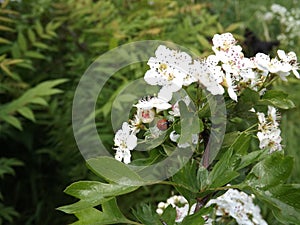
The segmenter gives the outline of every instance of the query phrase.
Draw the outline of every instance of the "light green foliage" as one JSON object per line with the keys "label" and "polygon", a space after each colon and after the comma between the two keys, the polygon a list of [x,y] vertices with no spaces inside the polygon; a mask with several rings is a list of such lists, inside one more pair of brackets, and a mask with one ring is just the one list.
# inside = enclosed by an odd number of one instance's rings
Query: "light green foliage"
{"label": "light green foliage", "polygon": [[29,106],[33,104],[44,106],[48,105],[47,100],[46,102],[45,97],[63,92],[59,89],[53,88],[57,85],[66,82],[66,79],[58,79],[60,80],[49,81],[43,82],[36,86],[28,90],[18,98],[11,102],[0,106],[0,122],[2,120],[10,124],[19,129],[23,129],[20,120],[14,115],[17,113],[26,118],[34,122],[35,122],[35,118],[33,112]]}

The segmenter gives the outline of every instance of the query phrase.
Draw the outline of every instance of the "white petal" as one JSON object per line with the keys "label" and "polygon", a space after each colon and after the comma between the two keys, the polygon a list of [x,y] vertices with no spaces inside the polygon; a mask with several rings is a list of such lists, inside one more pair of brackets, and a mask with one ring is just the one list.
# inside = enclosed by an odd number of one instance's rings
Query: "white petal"
{"label": "white petal", "polygon": [[231,99],[237,102],[237,96],[233,89],[234,88],[229,87],[228,90],[227,89],[229,95]]}
{"label": "white petal", "polygon": [[285,61],[287,58],[286,54],[284,50],[278,50],[277,53],[278,57],[282,60]]}
{"label": "white petal", "polygon": [[131,134],[132,135],[129,135],[127,140],[126,143],[127,146],[129,150],[132,150],[136,147],[137,143],[137,137],[135,135]]}
{"label": "white petal", "polygon": [[116,154],[115,155],[115,159],[121,162],[123,158],[123,156],[122,152],[117,150]]}
{"label": "white petal", "polygon": [[172,95],[173,93],[172,89],[170,90],[171,89],[167,86],[163,86],[160,90],[158,94],[158,97],[162,99],[167,102],[171,100],[172,99]]}
{"label": "white petal", "polygon": [[127,152],[124,152],[124,160],[123,160],[125,164],[129,164],[131,161],[131,155],[129,151],[125,151]]}
{"label": "white petal", "polygon": [[147,71],[144,76],[144,79],[148,84],[153,85],[159,85],[161,83],[161,79],[163,79],[160,74],[159,74],[155,71],[150,69],[150,70]]}
{"label": "white petal", "polygon": [[177,142],[180,136],[179,134],[178,134],[174,131],[173,130],[170,134],[170,140],[174,142]]}
{"label": "white petal", "polygon": [[296,78],[300,79],[300,77],[298,71],[295,69],[291,70],[293,71],[293,73],[296,77]]}

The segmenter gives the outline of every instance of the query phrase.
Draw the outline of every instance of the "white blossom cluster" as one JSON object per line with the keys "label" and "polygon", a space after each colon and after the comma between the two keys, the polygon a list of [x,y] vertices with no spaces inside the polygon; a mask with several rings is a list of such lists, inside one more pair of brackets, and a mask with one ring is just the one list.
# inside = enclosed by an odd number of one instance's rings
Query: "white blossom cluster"
{"label": "white blossom cluster", "polygon": [[[140,130],[143,124],[150,123],[153,121],[156,113],[163,110],[166,110],[172,107],[172,105],[165,101],[157,97],[146,96],[148,97],[140,99],[136,105],[132,105],[138,109],[135,115],[134,113],[133,119],[128,122],[130,123],[124,122],[121,129],[117,131],[115,135],[114,142],[116,152],[115,157],[118,161],[122,161],[126,164],[131,163],[131,155],[130,151],[134,149],[137,145],[137,137],[136,135]],[[158,129],[151,129],[152,131],[156,130],[156,133],[160,131]]]}
{"label": "white blossom cluster", "polygon": [[[260,213],[260,208],[253,203],[254,195],[249,195],[244,192],[234,189],[230,189],[220,196],[215,199],[211,199],[205,206],[206,208],[212,205],[216,208],[215,215],[215,221],[222,221],[222,219],[230,218],[235,220],[239,225],[267,225],[266,221],[262,217]],[[176,218],[175,222],[181,222],[186,216],[194,213],[196,205],[196,203],[190,207],[187,200],[183,196],[175,195],[166,200],[168,202],[160,202],[157,207],[156,212],[160,215],[162,215],[165,209],[170,205],[176,209]],[[202,217],[205,221],[205,225],[212,225],[214,220],[210,215],[206,215]]]}
{"label": "white blossom cluster", "polygon": [[170,205],[176,210],[176,218],[175,222],[182,222],[183,219],[188,215],[193,214],[195,208],[195,204],[190,210],[188,202],[183,196],[179,195],[175,195],[168,198],[166,202],[159,202],[157,207],[156,212],[160,215],[162,215],[165,209]]}
{"label": "white blossom cluster", "polygon": [[244,87],[249,87],[256,90],[261,86],[269,74],[274,74],[279,75],[281,79],[286,80],[286,76],[293,72],[296,77],[299,78],[297,59],[296,55],[293,51],[286,54],[281,50],[278,51],[278,57],[272,58],[265,54],[259,53],[254,57],[250,58],[244,57],[241,46],[237,45],[237,42],[231,33],[215,34],[212,40],[213,44],[212,48],[215,54],[209,56],[205,59],[201,60],[195,59],[194,61],[188,54],[169,49],[164,46],[159,46],[155,53],[156,57],[151,57],[148,63],[151,69],[147,71],[144,78],[146,82],[152,85],[157,85],[161,86],[158,97],[167,101],[172,100],[172,94],[182,88],[182,86],[187,86],[193,83],[197,82],[205,89],[214,95],[220,95],[224,93],[226,88],[231,99],[238,102],[238,95]]}
{"label": "white blossom cluster", "polygon": [[282,139],[280,135],[281,131],[279,127],[278,118],[279,120],[279,115],[276,110],[277,109],[272,106],[268,106],[268,108],[267,117],[264,113],[258,112],[257,111],[257,115],[259,122],[258,127],[258,131],[257,136],[260,142],[259,147],[262,149],[269,148],[269,152],[271,153],[275,151],[281,151],[282,149],[281,143]]}
{"label": "white blossom cluster", "polygon": [[118,130],[115,135],[114,139],[114,143],[116,147],[114,148],[116,151],[115,158],[120,161],[124,160],[124,163],[127,164],[131,162],[131,155],[130,151],[134,149],[136,147],[137,143],[137,138],[134,134],[131,128],[127,122],[124,122],[122,125],[122,129]]}
{"label": "white blossom cluster", "polygon": [[[200,88],[205,89],[213,95],[223,95],[226,89],[229,96],[236,103],[241,92],[246,86],[263,94],[263,84],[271,74],[279,77],[285,81],[287,76],[292,72],[299,79],[297,57],[294,52],[285,53],[282,49],[277,51],[278,57],[272,58],[265,54],[259,53],[254,57],[250,58],[244,57],[241,46],[237,45],[237,42],[231,33],[215,34],[212,40],[213,44],[212,49],[215,54],[209,55],[205,60],[194,59],[187,53],[169,49],[165,46],[159,46],[155,52],[155,57],[151,57],[148,62],[150,68],[145,74],[144,79],[148,84],[162,86],[156,97],[146,97],[140,100],[134,106],[137,110],[132,120],[128,123],[124,123],[121,130],[116,133],[115,141],[116,159],[127,164],[131,162],[131,156],[130,151],[134,149],[137,144],[137,140],[136,136],[144,124],[150,124],[158,113],[171,108],[169,113],[171,118],[180,116],[178,102],[172,105],[170,102],[173,97],[173,93],[178,92],[182,87],[197,83]],[[159,136],[162,130],[155,126],[149,128],[150,136],[155,137]],[[169,137],[173,142],[178,142],[180,136],[173,131]],[[192,143],[198,142],[198,134],[193,134]],[[188,107],[190,103],[190,99],[182,99]],[[180,147],[187,147],[188,145],[184,144]]]}
{"label": "white blossom cluster", "polygon": [[235,219],[238,224],[243,225],[267,225],[266,221],[262,217],[260,213],[260,208],[253,203],[254,196],[250,196],[244,192],[234,189],[230,189],[222,195],[215,199],[211,199],[206,206],[209,206],[215,204],[216,206],[216,215],[222,217],[227,215]]}
{"label": "white blossom cluster", "polygon": [[[274,21],[278,21],[282,30],[281,29],[281,33],[277,36],[277,39],[281,42],[286,44],[289,42],[293,42],[296,38],[300,38],[300,8],[298,7],[294,7],[289,10],[283,6],[279,4],[272,4],[270,8],[270,11],[266,12],[263,17],[265,21],[269,23],[273,23]],[[291,43],[292,46],[295,43]]]}

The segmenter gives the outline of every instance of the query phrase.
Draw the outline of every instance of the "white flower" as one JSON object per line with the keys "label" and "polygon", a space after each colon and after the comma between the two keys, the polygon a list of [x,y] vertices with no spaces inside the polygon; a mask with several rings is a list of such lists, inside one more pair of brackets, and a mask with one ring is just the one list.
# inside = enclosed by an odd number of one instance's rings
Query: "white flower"
{"label": "white flower", "polygon": [[265,77],[269,72],[271,73],[279,75],[282,80],[287,81],[286,77],[290,74],[291,70],[297,78],[300,78],[299,74],[297,70],[298,69],[297,60],[296,54],[293,52],[291,52],[286,55],[284,51],[282,50],[278,50],[277,52],[279,59],[277,58],[272,58],[272,60],[269,56],[262,53],[257,53],[255,57],[254,62],[256,63],[256,67],[264,73],[262,73]]}
{"label": "white flower", "polygon": [[193,207],[189,210],[189,205],[187,200],[182,196],[178,195],[174,195],[167,199],[166,203],[162,202],[159,203],[157,208],[156,211],[159,215],[162,215],[164,210],[170,205],[176,210],[176,218],[175,222],[182,222],[183,219],[188,215],[193,213],[195,206]]}
{"label": "white flower", "polygon": [[264,14],[263,17],[264,20],[269,22],[274,18],[274,14],[270,12],[268,12]]}
{"label": "white flower", "polygon": [[213,58],[211,56],[210,60],[204,61],[195,60],[193,65],[191,67],[191,72],[197,81],[207,89],[211,94],[216,95],[220,95],[224,93],[224,89],[220,84],[223,80],[223,72],[221,71],[221,67],[214,64],[215,62]]}
{"label": "white flower", "polygon": [[284,7],[278,4],[272,4],[271,6],[271,10],[275,13],[276,13],[280,15],[284,15],[287,11],[288,10]]}
{"label": "white flower", "polygon": [[269,153],[271,153],[275,151],[281,151],[282,149],[281,143],[282,139],[280,135],[281,133],[281,129],[280,131],[278,120],[279,116],[275,108],[271,106],[268,106],[268,109],[267,118],[264,113],[258,112],[257,111],[257,116],[259,121],[258,128],[257,136],[259,140],[260,144],[259,145],[260,149],[264,149],[267,148],[269,149]]}
{"label": "white flower", "polygon": [[138,108],[137,110],[137,114],[136,114],[138,118],[143,122],[141,123],[151,123],[153,121],[155,117],[155,113],[154,109],[148,109]]}
{"label": "white flower", "polygon": [[155,53],[156,57],[151,57],[147,63],[150,67],[150,70],[147,71],[144,77],[145,81],[151,85],[158,85],[162,86],[162,87],[158,94],[158,97],[167,101],[171,100],[172,96],[172,93],[177,91],[181,89],[183,85],[188,85],[194,82],[194,78],[189,73],[189,66],[192,62],[192,58],[187,53],[175,51],[168,48],[166,46],[160,45],[157,49]]}
{"label": "white flower", "polygon": [[258,69],[262,71],[262,75],[265,76],[267,76],[269,72],[269,68],[270,58],[269,56],[263,53],[257,53],[254,58],[254,61],[255,65],[257,68]]}
{"label": "white flower", "polygon": [[297,57],[295,53],[296,52],[290,52],[287,54],[282,50],[278,50],[277,52],[278,56],[282,61],[286,71],[292,71],[295,76],[299,79],[300,78],[299,74],[297,70],[299,69],[297,62]]}
{"label": "white flower", "polygon": [[144,123],[149,123],[153,121],[155,116],[155,112],[154,108],[156,108],[156,112],[158,112],[171,108],[171,104],[170,104],[162,99],[161,99],[157,97],[145,97],[138,101],[138,103],[134,105],[137,109],[137,115],[140,120]]}
{"label": "white flower", "polygon": [[140,99],[137,104],[134,105],[135,107],[143,109],[149,109],[156,108],[157,112],[165,110],[171,108],[171,104],[170,104],[166,101],[165,100],[158,97],[147,97]]}
{"label": "white flower", "polygon": [[230,33],[224,33],[222,34],[215,34],[212,40],[213,44],[213,50],[216,51],[221,51],[219,50],[225,51],[227,50],[234,45],[235,45],[236,41],[232,34]]}
{"label": "white flower", "polygon": [[262,217],[260,213],[260,208],[253,203],[253,198],[245,193],[234,189],[230,189],[222,195],[215,199],[211,199],[206,205],[206,207],[215,204],[217,209],[216,214],[218,216],[230,216],[235,219],[238,224],[243,225],[267,225],[266,221]]}
{"label": "white flower", "polygon": [[118,130],[115,135],[114,140],[114,145],[117,147],[113,149],[117,150],[116,151],[116,153],[115,157],[118,161],[122,161],[123,160],[125,164],[127,164],[131,162],[131,155],[130,151],[134,149],[136,147],[137,143],[137,138],[132,132],[130,125],[126,122],[125,121],[122,125],[122,129]]}
{"label": "white flower", "polygon": [[222,81],[223,87],[224,85],[227,89],[227,93],[228,92],[230,98],[235,101],[237,102],[237,94],[234,92],[236,92],[236,88],[237,86],[233,84],[233,82],[230,74],[226,73],[225,77],[223,79],[223,83]]}
{"label": "white flower", "polygon": [[[216,210],[216,214],[218,217],[214,220],[207,215],[204,215],[203,218],[205,221],[205,225],[209,225],[214,224],[213,222],[218,220],[220,217],[227,216],[234,218],[239,225],[267,225],[266,221],[262,217],[260,213],[260,208],[253,203],[254,196],[250,196],[243,192],[234,189],[230,189],[222,195],[215,199],[211,199],[205,206],[205,208],[215,204]],[[192,215],[194,212],[196,207],[196,203],[190,207],[186,199],[182,196],[175,195],[171,197],[166,202],[160,202],[157,207],[156,212],[160,215],[162,215],[165,209],[170,205],[176,209],[176,218],[175,222],[181,222],[188,215]]]}
{"label": "white flower", "polygon": [[269,152],[271,153],[275,151],[281,151],[282,149],[282,147],[280,143],[282,140],[281,136],[280,135],[281,131],[278,129],[274,129],[268,132],[259,132],[258,131],[257,136],[260,142],[259,147],[262,149],[269,148]]}
{"label": "white flower", "polygon": [[[177,142],[179,141],[180,137],[180,135],[175,132],[177,131],[172,131],[169,136],[171,141],[178,143]],[[192,134],[191,141],[192,144],[196,145],[198,143],[199,139],[199,135],[197,134]],[[191,146],[190,143],[187,142],[187,143],[180,144],[176,145],[180,148],[186,148],[190,146]]]}
{"label": "white flower", "polygon": [[130,128],[133,134],[137,134],[140,130],[141,124],[142,126],[142,121],[140,117],[140,116],[137,115],[139,114],[135,114],[133,119],[129,121],[130,123]]}

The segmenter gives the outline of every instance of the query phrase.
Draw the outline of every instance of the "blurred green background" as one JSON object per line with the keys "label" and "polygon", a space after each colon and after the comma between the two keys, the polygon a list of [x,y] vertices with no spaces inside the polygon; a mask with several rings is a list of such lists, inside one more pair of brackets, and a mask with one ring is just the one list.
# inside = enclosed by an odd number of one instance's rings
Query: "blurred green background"
{"label": "blurred green background", "polygon": [[[288,11],[298,9],[293,16],[300,21],[299,0],[264,1],[250,0],[245,1],[231,0],[184,1],[134,0],[95,1],[89,0],[29,0],[9,1],[1,0],[0,19],[0,184],[0,224],[28,225],[33,224],[54,225],[71,223],[75,219],[54,209],[60,206],[70,203],[74,200],[63,193],[64,188],[74,181],[88,179],[98,179],[86,169],[84,161],[78,150],[74,139],[71,125],[72,103],[73,95],[80,78],[89,65],[100,55],[113,48],[129,42],[154,39],[173,42],[191,49],[200,56],[205,56],[211,53],[211,38],[215,33],[232,32],[245,49],[251,50],[251,46],[245,46],[245,28],[252,30],[258,39],[269,42],[277,39],[278,35],[290,33],[278,16],[269,21],[263,20],[263,16],[274,2],[285,7]],[[110,108],[116,94],[129,81],[142,77],[145,71],[145,65],[132,65],[118,72],[106,85],[98,100],[96,118],[97,126],[102,133],[101,139],[108,148],[112,147],[113,131],[110,125]],[[282,113],[282,129],[286,153],[295,157],[294,172],[290,178],[291,182],[299,182],[300,158],[298,152],[300,144],[300,82],[291,76],[288,83],[278,81],[275,85],[289,94],[298,108]],[[158,185],[153,188],[145,187],[138,192],[121,198],[120,203],[122,210],[129,213],[131,207],[135,207],[142,201],[157,201],[164,200],[170,195],[170,190]],[[283,41],[269,53],[273,56],[277,47],[288,51],[293,50],[300,56],[300,36],[295,35],[288,41]],[[278,224],[269,213],[268,209],[262,210],[270,224]]]}

